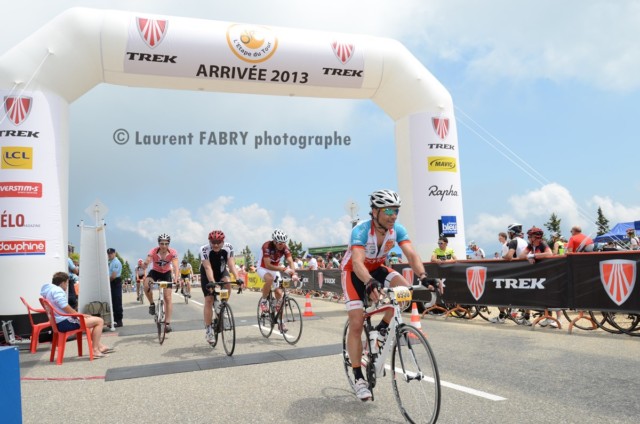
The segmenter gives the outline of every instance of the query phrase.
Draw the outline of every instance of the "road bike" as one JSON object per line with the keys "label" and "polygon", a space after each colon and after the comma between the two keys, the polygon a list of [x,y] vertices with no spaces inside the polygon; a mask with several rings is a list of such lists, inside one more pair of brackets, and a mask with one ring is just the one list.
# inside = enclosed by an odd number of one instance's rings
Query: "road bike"
{"label": "road bike", "polygon": [[[290,280],[282,280],[277,276],[273,282],[267,299],[269,307],[268,311],[262,312],[260,301],[258,302],[257,313],[258,326],[263,337],[268,338],[272,333],[276,325],[287,343],[293,345],[297,343],[301,336],[303,326],[301,310],[296,300],[289,296],[287,289],[290,285]],[[282,297],[278,302],[273,294],[278,287],[282,287]]]}
{"label": "road bike", "polygon": [[190,296],[190,281],[188,278],[182,280],[182,285],[181,294],[182,294],[184,298],[185,304],[188,304]]}
{"label": "road bike", "polygon": [[137,301],[138,301],[142,304],[144,304],[144,300],[145,296],[144,293],[144,289],[142,280],[138,280],[140,281],[136,281],[136,285]]}
{"label": "road bike", "polygon": [[158,340],[161,346],[165,340],[166,332],[166,313],[164,297],[163,293],[164,289],[172,289],[172,283],[168,282],[156,282],[158,290],[158,298],[156,298],[154,319],[157,327]]}
{"label": "road bike", "polygon": [[[213,315],[214,319],[213,326],[214,338],[209,344],[213,349],[217,344],[219,335],[221,335],[222,342],[225,352],[228,356],[232,356],[235,349],[236,337],[236,328],[232,309],[228,303],[229,295],[229,290],[223,287],[234,283],[222,282],[217,282],[206,285],[210,293],[213,293],[214,302],[213,303]],[[217,299],[219,295],[220,300]]]}
{"label": "road bike", "polygon": [[[407,421],[413,423],[436,423],[439,414],[441,399],[440,377],[434,354],[426,338],[420,330],[409,324],[403,323],[399,303],[412,300],[412,290],[427,290],[423,285],[406,287],[402,286],[382,289],[383,300],[369,307],[365,303],[364,316],[365,320],[361,340],[363,351],[361,366],[372,395],[371,400],[374,400],[373,391],[378,378],[385,376],[388,370],[392,376],[392,385],[395,398],[402,414]],[[394,314],[387,330],[386,340],[381,344],[375,327],[371,322],[371,316],[384,313],[391,309]],[[352,361],[348,354],[347,345],[349,330],[349,320],[347,320],[343,333],[343,362],[346,375],[350,385],[355,391],[355,382],[352,370]]]}

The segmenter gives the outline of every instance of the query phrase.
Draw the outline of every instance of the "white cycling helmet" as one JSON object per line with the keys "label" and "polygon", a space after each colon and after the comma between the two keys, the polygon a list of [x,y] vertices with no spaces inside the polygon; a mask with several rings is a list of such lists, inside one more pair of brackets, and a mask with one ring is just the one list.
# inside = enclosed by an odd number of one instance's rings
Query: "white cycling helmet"
{"label": "white cycling helmet", "polygon": [[522,224],[514,223],[512,224],[510,224],[507,229],[509,233],[513,233],[518,234],[522,233]]}
{"label": "white cycling helmet", "polygon": [[289,238],[285,232],[279,229],[275,229],[272,234],[272,240],[277,243],[287,243]]}
{"label": "white cycling helmet", "polygon": [[165,233],[163,233],[158,236],[158,242],[163,241],[163,240],[169,242],[171,241],[170,236]]}
{"label": "white cycling helmet", "polygon": [[375,208],[394,207],[400,207],[402,202],[398,194],[391,190],[383,189],[373,192],[370,196],[370,206]]}

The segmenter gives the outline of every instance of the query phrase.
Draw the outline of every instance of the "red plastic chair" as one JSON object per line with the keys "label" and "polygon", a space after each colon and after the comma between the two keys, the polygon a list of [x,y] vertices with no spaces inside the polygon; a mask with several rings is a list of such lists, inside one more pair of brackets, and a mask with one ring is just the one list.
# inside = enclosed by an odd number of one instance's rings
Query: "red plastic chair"
{"label": "red plastic chair", "polygon": [[45,309],[40,309],[34,308],[28,304],[28,302],[22,297],[20,297],[21,300],[26,307],[27,307],[29,319],[32,329],[30,347],[30,352],[35,353],[37,349],[37,345],[39,340],[39,336],[42,330],[51,327],[51,323],[48,321],[41,323],[35,323],[33,318],[32,313],[45,313]]}
{"label": "red plastic chair", "polygon": [[[54,308],[49,301],[41,297],[40,301],[49,319],[53,332],[53,337],[50,358],[50,362],[53,362],[56,351],[58,352],[57,365],[62,365],[67,340],[71,335],[76,335],[78,350],[78,356],[82,356],[82,341],[83,333],[86,333],[90,360],[92,361],[94,357],[91,335],[91,330],[86,327],[85,318],[83,314],[68,314],[60,311]],[[76,318],[80,320],[80,329],[62,333],[58,331],[57,325],[55,319],[54,310],[57,315]]]}

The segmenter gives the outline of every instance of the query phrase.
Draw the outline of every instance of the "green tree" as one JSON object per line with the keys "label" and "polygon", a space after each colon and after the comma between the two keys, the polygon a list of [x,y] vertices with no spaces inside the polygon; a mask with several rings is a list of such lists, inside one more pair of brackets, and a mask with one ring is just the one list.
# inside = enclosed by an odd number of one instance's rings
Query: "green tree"
{"label": "green tree", "polygon": [[255,260],[253,255],[249,247],[250,246],[246,246],[241,252],[244,258],[245,268],[248,272],[250,266],[254,265]]}
{"label": "green tree", "polygon": [[555,231],[561,236],[561,231],[560,227],[561,221],[554,212],[551,215],[549,219],[544,225],[549,232],[548,236],[547,241],[552,248],[552,235]]}
{"label": "green tree", "polygon": [[196,256],[188,249],[186,253],[183,256],[183,260],[186,259],[188,263],[190,263],[193,269],[195,275],[195,273],[197,273],[200,268],[201,262],[199,256]]}
{"label": "green tree", "polygon": [[610,230],[609,225],[609,221],[604,215],[602,211],[601,207],[598,207],[597,214],[597,219],[595,223],[596,223],[597,227],[597,234],[598,236],[602,235],[606,233]]}
{"label": "green tree", "polygon": [[119,254],[119,252],[116,252],[116,256],[122,264],[122,268],[121,277],[123,281],[129,278],[131,278],[132,272],[129,263],[122,258]]}
{"label": "green tree", "polygon": [[[292,258],[295,260],[296,257],[301,257],[303,251],[302,247],[302,243],[298,243],[290,239],[288,243],[288,247],[291,252]],[[286,265],[290,265],[292,264],[288,264]]]}

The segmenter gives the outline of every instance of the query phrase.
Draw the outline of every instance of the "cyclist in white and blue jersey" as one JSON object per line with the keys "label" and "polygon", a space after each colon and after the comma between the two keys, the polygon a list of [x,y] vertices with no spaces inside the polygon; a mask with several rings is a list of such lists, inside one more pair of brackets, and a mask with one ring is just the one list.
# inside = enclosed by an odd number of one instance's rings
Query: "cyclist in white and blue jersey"
{"label": "cyclist in white and blue jersey", "polygon": [[[425,285],[429,284],[421,258],[414,249],[405,228],[397,222],[401,200],[396,192],[389,190],[378,190],[370,195],[371,219],[361,222],[352,229],[350,242],[342,262],[342,282],[349,319],[349,333],[347,343],[347,349],[353,368],[356,396],[363,401],[369,400],[372,396],[360,367],[361,361],[353,358],[361,358],[363,349],[361,338],[364,323],[363,300],[366,293],[373,300],[380,299],[378,289],[382,287],[405,286],[412,285],[401,274],[386,266],[385,261],[391,249],[398,244],[414,272]],[[377,327],[380,334],[385,334],[393,315],[393,311],[389,309]]]}

